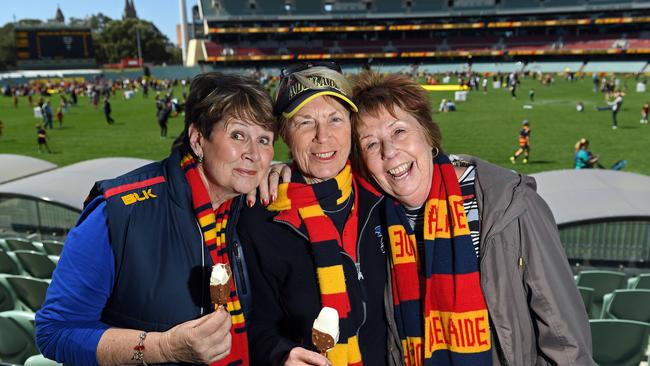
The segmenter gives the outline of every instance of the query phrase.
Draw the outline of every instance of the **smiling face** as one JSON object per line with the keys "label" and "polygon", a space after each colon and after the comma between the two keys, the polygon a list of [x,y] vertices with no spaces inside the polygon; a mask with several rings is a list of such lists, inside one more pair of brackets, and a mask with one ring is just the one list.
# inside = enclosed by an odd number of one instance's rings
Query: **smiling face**
{"label": "smiling face", "polygon": [[311,184],[330,179],[336,176],[344,167],[349,156],[351,148],[351,126],[349,117],[350,113],[337,99],[327,96],[319,96],[306,104],[287,122],[286,135],[286,141],[289,146],[294,160],[307,183]]}
{"label": "smiling face", "polygon": [[189,129],[191,147],[195,154],[203,157],[203,163],[198,165],[201,174],[213,204],[222,202],[239,194],[250,192],[256,188],[266,173],[274,154],[273,143],[273,133],[258,125],[230,115],[214,125],[209,139],[205,138],[192,124]]}
{"label": "smiling face", "polygon": [[365,114],[361,115],[357,128],[361,153],[365,166],[370,174],[384,191],[409,207],[418,207],[424,203],[430,190],[433,172],[433,148],[427,140],[425,130],[412,115],[395,106],[393,115],[385,109],[380,109],[376,116]]}

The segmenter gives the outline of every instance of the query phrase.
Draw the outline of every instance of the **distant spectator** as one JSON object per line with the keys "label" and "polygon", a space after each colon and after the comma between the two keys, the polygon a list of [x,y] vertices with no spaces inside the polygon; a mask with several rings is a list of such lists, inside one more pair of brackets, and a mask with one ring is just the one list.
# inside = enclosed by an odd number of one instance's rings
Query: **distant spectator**
{"label": "distant spectator", "polygon": [[51,153],[51,151],[47,143],[47,137],[46,132],[42,125],[38,124],[40,125],[36,125],[37,133],[37,141],[38,145],[39,153],[43,153],[45,149],[46,153]]}
{"label": "distant spectator", "polygon": [[104,98],[104,103],[103,108],[105,117],[108,124],[111,125],[114,123],[114,119],[111,116],[112,111],[108,96]]}
{"label": "distant spectator", "polygon": [[643,124],[648,124],[648,115],[650,107],[649,103],[647,102],[643,104],[641,112],[641,118],[640,123]]}
{"label": "distant spectator", "polygon": [[16,92],[15,91],[12,95],[12,100],[14,108],[17,109],[18,107],[18,97]]}
{"label": "distant spectator", "polygon": [[482,85],[483,93],[486,94],[487,94],[488,85],[488,81],[487,77],[484,77],[482,80]]}
{"label": "distant spectator", "polygon": [[167,135],[167,126],[169,117],[171,113],[171,101],[165,101],[158,110],[157,114],[157,118],[160,128],[160,137],[164,139]]}
{"label": "distant spectator", "polygon": [[518,81],[517,74],[513,72],[508,76],[508,84],[510,91],[512,99],[516,99],[516,90],[518,85]]}
{"label": "distant spectator", "polygon": [[4,124],[2,120],[0,120],[0,137],[4,136],[3,135],[3,130]]}
{"label": "distant spectator", "polygon": [[57,109],[56,115],[59,126],[59,128],[62,128],[63,118],[63,109],[60,105]]}
{"label": "distant spectator", "polygon": [[530,128],[530,124],[528,120],[524,120],[522,123],[522,128],[519,133],[519,148],[515,151],[514,155],[510,157],[510,161],[514,164],[516,163],[516,159],[523,153],[524,157],[522,161],[524,164],[528,164],[529,153],[530,149],[529,142],[531,132]]}
{"label": "distant spectator", "polygon": [[575,145],[575,169],[584,169],[593,168],[594,166],[603,167],[598,163],[599,157],[593,154],[588,150],[589,146],[589,141],[585,138],[581,138]]}
{"label": "distant spectator", "polygon": [[93,87],[91,91],[91,99],[94,110],[98,108],[99,96],[99,92]]}
{"label": "distant spectator", "polygon": [[53,127],[53,115],[49,100],[46,100],[41,106],[43,122],[44,122],[44,127],[45,129],[49,128],[52,129]]}
{"label": "distant spectator", "polygon": [[612,110],[612,129],[617,129],[617,115],[620,110],[622,106],[624,94],[620,91],[617,91],[612,94],[614,98],[612,101],[608,102],[608,106],[601,107],[597,107],[597,110],[601,111]]}
{"label": "distant spectator", "polygon": [[533,89],[530,89],[528,93],[529,98],[530,102],[534,102],[535,92]]}

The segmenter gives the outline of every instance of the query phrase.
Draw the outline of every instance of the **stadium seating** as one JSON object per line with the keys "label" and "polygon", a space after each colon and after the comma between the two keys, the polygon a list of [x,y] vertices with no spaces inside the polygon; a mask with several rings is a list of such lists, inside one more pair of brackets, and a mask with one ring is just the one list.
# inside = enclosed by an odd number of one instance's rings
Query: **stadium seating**
{"label": "stadium seating", "polygon": [[626,284],[625,274],[620,272],[608,271],[593,270],[591,271],[583,271],[578,274],[577,281],[578,286],[590,287],[594,289],[592,300],[592,304],[589,312],[590,318],[596,318],[600,316],[602,307],[603,296],[617,289],[624,288]]}
{"label": "stadium seating", "polygon": [[611,320],[590,320],[590,324],[592,336],[593,353],[593,357],[596,363],[601,366],[638,366],[643,359],[650,331],[650,324],[642,322],[627,320]]}
{"label": "stadium seating", "polygon": [[48,255],[40,252],[24,250],[16,250],[14,253],[27,273],[33,277],[43,279],[50,279],[55,268],[55,264],[48,256]]}
{"label": "stadium seating", "polygon": [[642,274],[638,275],[640,276],[633,277],[629,279],[628,280],[627,288],[630,289],[650,289],[650,273],[646,273]]}
{"label": "stadium seating", "polygon": [[24,366],[52,366],[63,365],[55,361],[45,358],[43,355],[40,354],[29,357],[24,363]]}
{"label": "stadium seating", "polygon": [[39,353],[34,341],[34,314],[21,311],[7,311],[5,312],[0,312],[0,362],[5,362],[19,364],[23,364],[28,357]]}
{"label": "stadium seating", "polygon": [[63,243],[59,241],[49,240],[44,240],[43,242],[42,240],[43,247],[46,253],[50,255],[54,255],[59,256],[61,253],[63,249]]}
{"label": "stadium seating", "polygon": [[[375,3],[375,8],[376,12],[381,13],[404,13],[405,9],[402,1],[392,0],[377,0]],[[429,1],[434,2],[430,0],[417,0],[419,1],[414,1],[415,5],[419,7],[420,4],[418,4],[420,1],[425,2]]]}
{"label": "stadium seating", "polygon": [[30,241],[26,239],[14,238],[6,238],[4,239],[0,239],[0,241],[4,241],[6,246],[10,251],[23,250],[39,251],[41,250]]}
{"label": "stadium seating", "polygon": [[6,252],[0,248],[0,273],[7,274],[20,274],[20,270],[18,265],[13,257]]}
{"label": "stadium seating", "polygon": [[586,309],[587,313],[589,312],[592,302],[594,290],[593,288],[581,286],[577,286],[580,293]]}
{"label": "stadium seating", "polygon": [[45,298],[45,296],[49,282],[44,280],[33,278],[28,276],[2,275],[6,281],[10,285],[18,300],[25,308],[35,312],[40,308]]}
{"label": "stadium seating", "polygon": [[606,319],[620,319],[633,320],[650,323],[650,290],[644,289],[631,290],[626,289],[622,290],[617,290],[604,296],[602,313],[601,318]]}
{"label": "stadium seating", "polygon": [[322,1],[305,0],[294,0],[295,5],[295,9],[294,14],[323,14]]}
{"label": "stadium seating", "polygon": [[0,311],[17,310],[18,308],[16,301],[15,295],[7,282],[0,280]]}

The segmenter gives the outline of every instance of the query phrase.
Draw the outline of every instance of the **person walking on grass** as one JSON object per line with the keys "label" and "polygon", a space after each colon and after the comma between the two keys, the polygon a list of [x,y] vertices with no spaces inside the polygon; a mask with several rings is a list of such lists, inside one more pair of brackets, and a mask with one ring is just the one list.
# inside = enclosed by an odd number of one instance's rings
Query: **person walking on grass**
{"label": "person walking on grass", "polygon": [[165,100],[158,109],[157,114],[157,118],[160,128],[160,138],[166,138],[167,134],[167,126],[169,117],[171,113],[171,101]]}
{"label": "person walking on grass", "polygon": [[111,116],[112,111],[108,96],[104,98],[104,103],[103,108],[105,117],[108,124],[111,125],[114,123],[114,119]]}
{"label": "person walking on grass", "polygon": [[515,151],[514,155],[510,157],[510,161],[514,164],[516,163],[516,160],[523,152],[524,156],[522,162],[527,165],[528,161],[530,148],[529,144],[530,134],[531,133],[529,121],[525,119],[522,123],[522,128],[519,133],[519,148]]}
{"label": "person walking on grass", "polygon": [[56,116],[59,126],[59,128],[62,128],[63,118],[63,107],[61,106],[60,105],[57,109]]}
{"label": "person walking on grass", "polygon": [[52,122],[53,118],[52,111],[49,100],[46,100],[42,105],[41,107],[43,120],[44,122],[44,127],[45,129],[49,128],[52,129],[53,127]]}
{"label": "person walking on grass", "polygon": [[3,135],[3,130],[4,124],[2,120],[0,120],[0,137],[4,136]]}
{"label": "person walking on grass", "polygon": [[641,114],[641,118],[640,123],[643,124],[648,124],[648,116],[650,108],[650,106],[648,102],[645,102],[642,107]]}
{"label": "person walking on grass", "polygon": [[39,153],[43,153],[44,149],[47,153],[51,153],[51,151],[47,143],[47,137],[46,132],[42,125],[38,124],[37,126],[36,124],[37,136],[37,141],[38,145]]}

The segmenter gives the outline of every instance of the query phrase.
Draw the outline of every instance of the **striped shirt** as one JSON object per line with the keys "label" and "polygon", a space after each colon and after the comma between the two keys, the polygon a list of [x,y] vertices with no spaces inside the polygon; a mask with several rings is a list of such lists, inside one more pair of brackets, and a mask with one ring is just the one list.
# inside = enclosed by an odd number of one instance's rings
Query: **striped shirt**
{"label": "striped shirt", "polygon": [[[479,258],[480,226],[478,204],[475,191],[475,165],[469,165],[463,174],[459,179],[459,183],[464,202],[464,208],[470,231],[470,235],[476,255]],[[416,236],[420,258],[423,258],[424,252],[424,246],[420,244],[424,242],[423,234],[424,216],[424,206],[413,208],[405,207],[405,214]]]}

